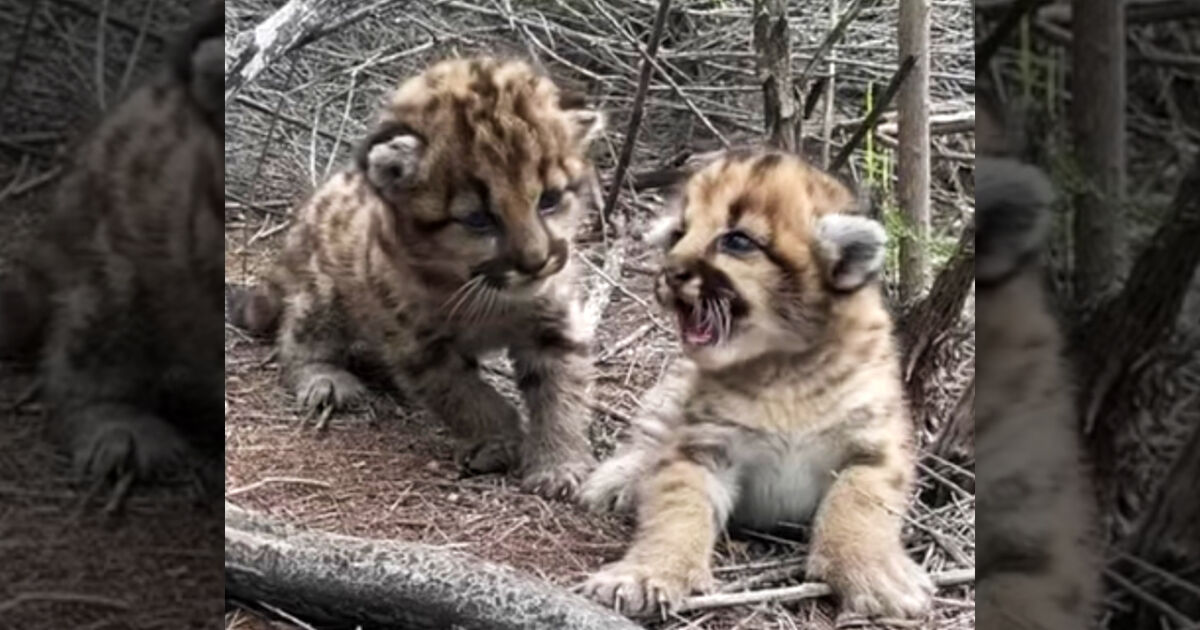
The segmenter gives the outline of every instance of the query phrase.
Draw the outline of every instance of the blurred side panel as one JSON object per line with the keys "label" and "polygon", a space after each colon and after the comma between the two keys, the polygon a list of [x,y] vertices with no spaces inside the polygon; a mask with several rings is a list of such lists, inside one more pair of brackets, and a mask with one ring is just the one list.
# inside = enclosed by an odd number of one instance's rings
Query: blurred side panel
{"label": "blurred side panel", "polygon": [[977,5],[979,120],[976,173],[978,373],[976,442],[978,483],[979,628],[1192,628],[1200,621],[1200,508],[1194,488],[1200,466],[1200,177],[1200,4],[1170,1],[1110,3],[978,1]]}
{"label": "blurred side panel", "polygon": [[0,628],[221,628],[223,612],[221,513],[217,509],[223,435],[221,333],[223,138],[221,106],[214,98],[223,70],[223,3],[209,0],[0,0]]}

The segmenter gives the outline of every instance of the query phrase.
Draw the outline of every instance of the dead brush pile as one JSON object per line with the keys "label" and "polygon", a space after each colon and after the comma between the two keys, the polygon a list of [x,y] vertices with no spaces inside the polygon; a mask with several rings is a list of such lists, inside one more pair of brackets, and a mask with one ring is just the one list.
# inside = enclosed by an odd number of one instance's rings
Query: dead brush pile
{"label": "dead brush pile", "polygon": [[[277,247],[291,207],[346,161],[381,97],[399,81],[442,57],[485,51],[533,59],[609,113],[611,121],[596,156],[606,188],[624,142],[645,43],[658,4],[644,0],[550,0],[523,2],[376,2],[271,65],[233,98],[226,110],[227,280],[253,283]],[[302,426],[268,348],[229,329],[227,343],[226,485],[230,502],[302,525],[358,536],[422,542],[464,550],[570,587],[622,552],[630,525],[519,492],[510,480],[496,476],[459,479],[443,429],[407,401],[380,396],[368,412],[336,417],[322,435]],[[751,45],[750,2],[682,2],[671,10],[655,64],[630,170],[633,176],[678,165],[693,153],[756,140],[762,136],[762,99]],[[597,326],[594,443],[605,456],[638,406],[641,393],[656,380],[677,352],[669,324],[652,303],[653,252],[636,237],[661,204],[658,190],[625,186],[614,215],[628,221],[611,226],[597,216],[577,252],[584,265],[589,315]],[[835,96],[827,118],[819,104],[804,124],[804,151],[821,164],[827,126],[830,154],[838,153],[896,68],[895,4],[849,3],[860,12],[827,57],[807,68],[806,94],[834,63]],[[934,575],[974,567],[974,472],[933,455],[922,459],[920,497],[909,514],[906,538],[914,555]],[[791,536],[745,532],[718,545],[717,573],[726,594],[802,583],[807,535],[797,526]],[[969,1],[934,2],[931,91],[934,120],[973,110],[973,27]],[[972,126],[963,134],[950,125],[935,137],[934,212],[940,266],[971,211]],[[659,628],[834,627],[829,599],[765,600],[693,610],[650,624]],[[938,339],[936,376],[927,384],[931,418],[947,418],[972,374],[974,347],[970,321]],[[885,128],[866,150],[856,152],[847,169],[889,208],[894,160]],[[803,70],[830,30],[829,6],[812,1],[791,15],[793,66]],[[974,628],[974,590],[969,582],[940,590],[936,612],[923,628]],[[227,44],[271,15],[278,2],[231,0],[227,4]],[[260,627],[242,611],[227,617],[228,628]],[[489,366],[497,383],[511,393],[502,361]],[[922,444],[935,441],[941,422],[922,427]]]}

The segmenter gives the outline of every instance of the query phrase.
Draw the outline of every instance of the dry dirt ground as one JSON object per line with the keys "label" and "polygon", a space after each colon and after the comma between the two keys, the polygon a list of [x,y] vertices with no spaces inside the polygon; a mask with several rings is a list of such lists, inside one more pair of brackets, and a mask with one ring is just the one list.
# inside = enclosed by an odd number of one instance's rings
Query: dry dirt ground
{"label": "dry dirt ground", "polygon": [[[268,346],[227,329],[226,496],[235,504],[316,528],[359,536],[398,539],[451,547],[514,566],[567,588],[577,584],[603,563],[619,559],[632,528],[621,519],[591,515],[572,504],[548,501],[520,491],[514,479],[496,474],[464,478],[454,464],[446,430],[418,406],[389,394],[376,394],[371,411],[338,415],[322,433],[298,415],[292,397],[281,387],[277,365]],[[640,393],[655,381],[676,353],[672,333],[661,322],[667,321],[649,301],[654,254],[635,244],[598,327],[594,349],[597,356],[596,407],[590,434],[599,456],[607,454],[628,418],[636,413]],[[801,582],[806,535],[799,526],[788,537],[749,532],[719,544],[718,576],[724,583],[758,588]],[[716,628],[829,627],[834,610],[828,600],[737,608],[705,614],[690,613],[655,626]],[[917,526],[909,528],[910,551],[934,573],[957,566],[923,529],[941,529],[965,505],[950,502],[938,514],[923,506],[912,515]],[[962,586],[942,591],[945,602],[924,628],[973,628],[973,604]],[[230,246],[229,276],[261,268],[270,255],[268,246],[237,257],[238,247]],[[959,553],[971,553],[973,524],[970,529],[937,534]],[[513,391],[498,361],[491,363],[493,382],[511,396]],[[602,244],[591,242],[580,255],[601,266]],[[244,613],[229,618],[229,628],[252,627]],[[590,281],[606,282],[585,263]],[[229,238],[239,243],[242,236],[236,228]]]}
{"label": "dry dirt ground", "polygon": [[[222,516],[216,509],[198,507],[188,487],[140,488],[119,514],[104,514],[102,500],[73,479],[67,460],[48,438],[45,409],[35,398],[17,406],[33,382],[31,366],[0,362],[0,630],[215,628],[222,615]],[[69,150],[102,108],[96,85],[104,85],[104,102],[110,105],[162,56],[162,40],[187,19],[182,3],[111,1],[104,28],[99,28],[98,3],[0,1],[0,275],[22,258],[51,202],[55,181]],[[33,5],[38,7],[23,45],[19,35]]]}

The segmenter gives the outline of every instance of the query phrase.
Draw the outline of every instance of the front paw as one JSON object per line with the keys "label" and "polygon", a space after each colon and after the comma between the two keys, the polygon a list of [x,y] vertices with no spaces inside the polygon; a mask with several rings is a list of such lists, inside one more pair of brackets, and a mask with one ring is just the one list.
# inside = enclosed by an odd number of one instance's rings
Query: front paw
{"label": "front paw", "polygon": [[130,410],[109,410],[95,409],[83,412],[89,417],[67,420],[75,427],[69,439],[73,468],[78,477],[88,480],[115,478],[128,474],[143,480],[168,475],[182,468],[189,449],[182,437],[166,422],[154,416]]}
{"label": "front paw", "polygon": [[135,482],[159,480],[197,472],[197,456],[175,429],[159,417],[124,406],[96,405],[65,414],[60,420],[76,477],[90,486],[88,498],[100,493],[109,495],[104,510],[110,512],[121,508]]}
{"label": "front paw", "polygon": [[929,609],[934,588],[929,576],[901,550],[878,554],[876,558],[837,562],[830,561],[815,553],[809,560],[808,570],[809,578],[825,580],[839,597],[843,610],[871,617],[897,617],[914,618],[923,616]]}
{"label": "front paw", "polygon": [[332,411],[344,409],[359,403],[365,399],[367,391],[361,380],[347,371],[335,368],[308,369],[297,379],[295,391],[303,413],[308,418],[318,417],[318,428],[324,428]]}
{"label": "front paw", "polygon": [[637,483],[639,479],[638,468],[625,458],[619,456],[602,463],[585,481],[580,492],[580,501],[590,510],[597,513],[612,513],[623,514],[632,513],[635,505]]}
{"label": "front paw", "polygon": [[706,568],[697,567],[690,570],[671,568],[669,563],[644,563],[621,561],[605,567],[591,577],[583,586],[583,594],[600,603],[628,616],[643,616],[678,609],[684,598],[693,591],[710,591],[714,583],[710,571]]}
{"label": "front paw", "polygon": [[578,495],[581,485],[595,465],[595,460],[589,452],[566,459],[535,460],[526,464],[521,483],[522,489],[549,499],[574,500]]}
{"label": "front paw", "polygon": [[505,439],[495,439],[493,440],[481,440],[463,445],[456,454],[456,460],[464,473],[471,475],[475,475],[504,472],[516,466],[520,460],[520,441]]}

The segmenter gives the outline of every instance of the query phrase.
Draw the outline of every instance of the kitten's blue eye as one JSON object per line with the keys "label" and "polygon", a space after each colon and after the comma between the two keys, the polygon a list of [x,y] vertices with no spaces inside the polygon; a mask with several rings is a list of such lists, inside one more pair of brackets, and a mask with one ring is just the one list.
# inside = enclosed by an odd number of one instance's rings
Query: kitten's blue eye
{"label": "kitten's blue eye", "polygon": [[743,232],[737,231],[733,231],[720,236],[719,245],[722,251],[733,254],[745,254],[750,252],[757,248],[757,243]]}
{"label": "kitten's blue eye", "polygon": [[539,213],[544,215],[553,213],[558,210],[563,195],[560,190],[552,189],[544,190],[538,200],[538,209]]}
{"label": "kitten's blue eye", "polygon": [[460,221],[465,227],[473,231],[480,232],[487,232],[491,231],[495,228],[496,224],[494,217],[488,212],[483,210],[477,210],[463,217]]}

